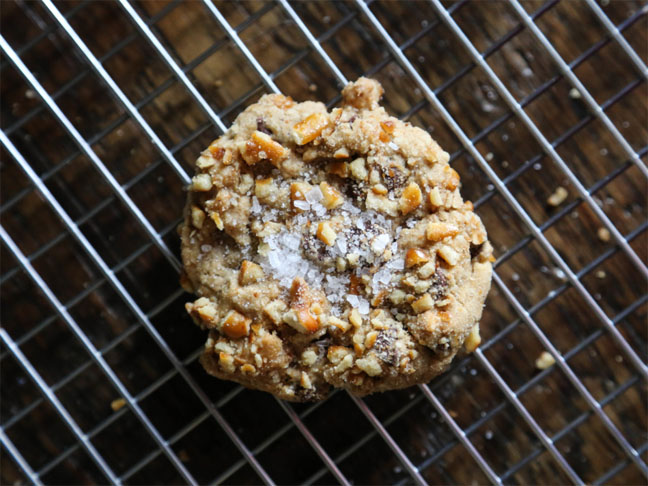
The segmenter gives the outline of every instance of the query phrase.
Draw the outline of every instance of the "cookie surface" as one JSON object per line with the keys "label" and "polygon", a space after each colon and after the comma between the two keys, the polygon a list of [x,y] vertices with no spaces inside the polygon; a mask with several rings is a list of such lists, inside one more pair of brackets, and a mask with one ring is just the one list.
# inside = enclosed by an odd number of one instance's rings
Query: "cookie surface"
{"label": "cookie surface", "polygon": [[200,296],[185,306],[197,324],[210,331],[201,360],[208,373],[296,402],[324,398],[335,386],[359,395],[425,383],[443,371],[458,352],[471,352],[479,343],[478,323],[490,285],[492,250],[481,222],[459,193],[459,176],[448,164],[449,157],[426,132],[389,116],[378,104],[383,88],[375,81],[362,78],[344,87],[342,107],[328,112],[321,102],[296,103],[281,95],[266,95],[239,115],[229,131],[209,146],[197,160],[181,230],[184,287]]}

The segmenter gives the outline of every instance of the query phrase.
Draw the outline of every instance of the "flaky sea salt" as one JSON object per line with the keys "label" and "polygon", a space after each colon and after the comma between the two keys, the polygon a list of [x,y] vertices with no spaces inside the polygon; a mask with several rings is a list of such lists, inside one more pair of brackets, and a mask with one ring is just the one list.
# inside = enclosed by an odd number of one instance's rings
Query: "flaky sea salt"
{"label": "flaky sea salt", "polygon": [[311,204],[320,202],[323,198],[323,194],[318,186],[308,191],[305,195],[306,201],[307,201]]}
{"label": "flaky sea salt", "polygon": [[310,209],[310,204],[306,201],[299,200],[295,200],[293,204],[294,204],[295,207],[302,210],[307,211]]}
{"label": "flaky sea salt", "polygon": [[254,214],[258,214],[262,211],[262,207],[259,202],[256,196],[253,196],[252,198],[251,213]]}

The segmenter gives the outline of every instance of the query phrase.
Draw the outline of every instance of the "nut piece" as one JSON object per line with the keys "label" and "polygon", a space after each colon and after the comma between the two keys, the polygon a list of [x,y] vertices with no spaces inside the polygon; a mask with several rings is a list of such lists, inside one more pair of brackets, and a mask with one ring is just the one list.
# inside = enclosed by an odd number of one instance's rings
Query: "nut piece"
{"label": "nut piece", "polygon": [[259,131],[255,131],[247,142],[242,146],[241,155],[248,165],[253,165],[263,160],[269,160],[275,167],[280,162],[287,157],[289,151],[280,144],[272,139],[269,135]]}
{"label": "nut piece", "polygon": [[277,189],[273,182],[273,177],[257,180],[255,182],[255,195],[259,200],[263,200],[271,196],[273,191]]}
{"label": "nut piece", "polygon": [[464,347],[467,353],[471,353],[475,351],[481,342],[479,324],[475,324],[464,342]]}
{"label": "nut piece", "polygon": [[286,304],[281,300],[274,300],[266,305],[263,309],[264,312],[276,326],[282,321],[282,317],[285,312],[287,308]]}
{"label": "nut piece", "polygon": [[454,266],[458,263],[460,256],[458,252],[451,247],[447,245],[443,245],[438,249],[438,253],[440,257],[447,262],[450,266]]}
{"label": "nut piece", "polygon": [[336,159],[341,159],[348,158],[350,154],[346,148],[343,147],[339,149],[332,155]]}
{"label": "nut piece", "polygon": [[428,240],[435,242],[443,240],[447,237],[451,237],[455,236],[460,232],[457,226],[451,224],[435,222],[428,223],[426,230],[426,235]]}
{"label": "nut piece", "polygon": [[391,200],[386,197],[377,195],[372,191],[368,191],[366,199],[366,208],[375,210],[375,211],[384,213],[394,217],[398,216],[398,202]]}
{"label": "nut piece", "polygon": [[426,279],[430,277],[434,274],[436,270],[436,266],[435,262],[431,261],[422,266],[418,271],[418,274],[421,278]]}
{"label": "nut piece", "polygon": [[195,228],[200,229],[202,228],[205,218],[205,214],[198,206],[192,205],[191,208],[191,218],[192,224]]}
{"label": "nut piece", "polygon": [[338,191],[332,186],[326,182],[321,182],[319,187],[323,195],[322,205],[328,209],[333,209],[343,204],[344,203],[344,199],[340,192]]}
{"label": "nut piece", "polygon": [[215,317],[217,313],[216,306],[209,299],[205,297],[201,297],[193,303],[188,303],[184,305],[188,313],[193,316],[198,317],[204,321],[208,322],[213,322]]}
{"label": "nut piece", "polygon": [[601,227],[597,230],[597,235],[599,239],[603,242],[609,242],[611,238],[611,234],[609,230],[607,228]]}
{"label": "nut piece", "polygon": [[349,315],[349,320],[352,325],[357,328],[361,327],[362,325],[362,318],[358,310],[359,309],[352,309]]}
{"label": "nut piece", "polygon": [[[206,169],[216,164],[216,160],[212,157],[203,155],[198,158],[196,162],[196,166],[200,169]],[[215,157],[218,158],[214,152],[212,151],[210,146],[210,150]],[[219,148],[219,150],[224,152],[222,148]],[[222,152],[219,156],[222,157]]]}
{"label": "nut piece", "polygon": [[415,183],[410,183],[404,190],[400,199],[399,203],[399,207],[401,211],[404,215],[409,213],[417,208],[420,204],[422,200],[422,193],[420,187]]}
{"label": "nut piece", "polygon": [[327,245],[332,246],[336,240],[337,234],[333,229],[328,221],[318,223],[317,236],[318,240],[319,239]]}
{"label": "nut piece", "polygon": [[234,361],[233,357],[231,354],[224,352],[219,352],[219,364],[226,372],[231,373],[235,372]]}
{"label": "nut piece", "polygon": [[356,360],[356,366],[370,376],[379,376],[382,372],[382,368],[376,356],[372,352],[368,357]]}
{"label": "nut piece", "polygon": [[433,187],[429,194],[429,199],[431,206],[435,209],[442,206],[444,204],[443,203],[439,189],[435,186],[436,187]]}
{"label": "nut piece", "polygon": [[358,158],[349,164],[349,167],[351,174],[355,179],[363,181],[367,179],[368,173],[365,164],[365,160],[362,158]]}
{"label": "nut piece", "polygon": [[261,267],[257,264],[247,260],[244,260],[241,266],[239,276],[239,283],[242,285],[247,285],[258,282],[260,280],[264,278],[264,273]]}
{"label": "nut piece", "polygon": [[300,380],[300,384],[303,388],[308,389],[312,388],[312,384],[308,374],[302,371],[301,374]]}
{"label": "nut piece", "polygon": [[347,355],[350,355],[351,351],[350,349],[343,346],[329,346],[327,353],[327,359],[333,364],[337,364],[341,362]]}
{"label": "nut piece", "polygon": [[[385,195],[389,194],[387,189],[384,185],[380,183],[375,183],[371,188],[373,192],[379,195]],[[371,172],[375,174],[375,171]]]}
{"label": "nut piece", "polygon": [[198,192],[204,192],[208,191],[212,188],[212,184],[211,175],[207,174],[202,173],[202,174],[195,175],[192,179],[192,185],[191,190]]}
{"label": "nut piece", "polygon": [[[303,182],[293,182],[290,186],[290,196],[292,209],[298,212],[305,210],[298,206],[303,204],[306,210],[309,206],[305,196],[311,189],[311,185]],[[300,203],[297,201],[303,201],[303,203]]]}
{"label": "nut piece", "polygon": [[445,187],[451,191],[455,190],[459,186],[460,178],[459,174],[455,170],[448,166],[444,166],[444,171],[446,174]]}
{"label": "nut piece", "polygon": [[237,339],[249,335],[250,325],[252,320],[232,309],[224,318],[221,324],[221,332],[233,339]]}
{"label": "nut piece", "polygon": [[535,367],[540,370],[543,370],[548,368],[555,364],[555,360],[553,356],[547,351],[543,351],[535,361]]}
{"label": "nut piece", "polygon": [[111,403],[111,409],[115,412],[116,412],[125,406],[127,402],[124,398],[120,398],[113,400]]}
{"label": "nut piece", "polygon": [[411,304],[413,309],[417,313],[421,313],[429,310],[434,308],[434,301],[430,294],[426,294]]}
{"label": "nut piece", "polygon": [[370,331],[367,335],[365,339],[365,343],[364,344],[365,348],[370,349],[372,348],[376,341],[378,336],[378,332],[374,331]]}
{"label": "nut piece", "polygon": [[558,186],[553,193],[547,200],[547,203],[549,206],[556,207],[564,202],[568,196],[568,192],[563,186]]}
{"label": "nut piece", "polygon": [[328,319],[328,325],[332,326],[338,329],[342,332],[344,333],[348,331],[351,327],[351,324],[348,322],[338,318],[334,316],[330,316]]}
{"label": "nut piece", "polygon": [[319,329],[319,325],[317,319],[310,313],[310,307],[312,300],[309,287],[304,279],[298,277],[293,280],[290,292],[292,300],[291,303],[291,309],[283,315],[283,321],[301,333],[313,333]]}
{"label": "nut piece", "polygon": [[328,116],[323,113],[313,113],[300,122],[294,125],[293,129],[294,131],[294,137],[297,145],[304,145],[312,141],[317,138],[328,124]]}
{"label": "nut piece", "polygon": [[429,261],[429,257],[425,251],[420,249],[411,248],[407,251],[405,259],[405,264],[408,269],[412,267]]}
{"label": "nut piece", "polygon": [[217,228],[222,231],[224,228],[224,224],[221,218],[218,213],[214,212],[210,215],[211,218],[214,222]]}

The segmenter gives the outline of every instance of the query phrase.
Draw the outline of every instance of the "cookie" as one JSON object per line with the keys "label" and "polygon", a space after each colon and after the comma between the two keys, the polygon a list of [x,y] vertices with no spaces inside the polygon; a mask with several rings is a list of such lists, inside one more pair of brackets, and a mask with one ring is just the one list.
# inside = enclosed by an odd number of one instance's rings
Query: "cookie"
{"label": "cookie", "polygon": [[184,223],[180,227],[185,288],[200,296],[185,307],[196,323],[210,332],[200,361],[210,374],[293,401],[321,400],[336,386],[359,396],[424,383],[443,372],[457,353],[474,351],[480,340],[478,323],[491,282],[492,249],[483,226],[471,203],[461,200],[459,174],[448,165],[449,157],[426,132],[388,115],[378,103],[383,91],[378,81],[362,78],[342,89],[343,105],[328,112],[322,102],[298,102],[279,94],[267,95],[241,113],[228,131],[199,156],[189,191]]}

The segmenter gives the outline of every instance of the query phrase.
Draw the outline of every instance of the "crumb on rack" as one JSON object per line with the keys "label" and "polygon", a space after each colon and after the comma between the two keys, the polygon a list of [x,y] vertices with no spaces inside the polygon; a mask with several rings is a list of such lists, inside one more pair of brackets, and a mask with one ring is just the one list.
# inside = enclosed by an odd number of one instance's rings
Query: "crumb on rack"
{"label": "crumb on rack", "polygon": [[113,411],[116,412],[125,406],[127,402],[124,398],[119,398],[112,401],[110,406]]}
{"label": "crumb on rack", "polygon": [[535,367],[540,370],[547,369],[555,364],[555,360],[553,356],[547,351],[543,351],[535,361]]}
{"label": "crumb on rack", "polygon": [[567,189],[562,186],[558,186],[547,200],[547,203],[549,206],[556,207],[563,203],[567,199],[568,193]]}

